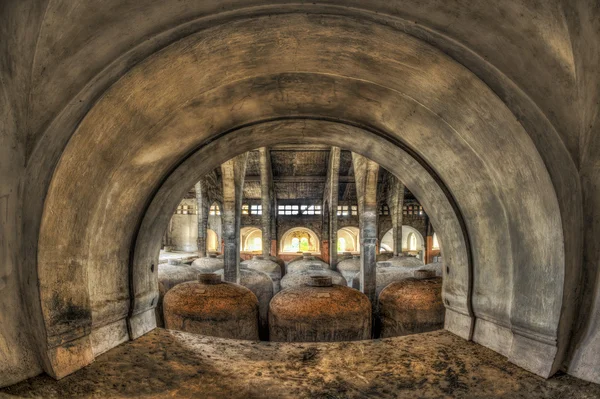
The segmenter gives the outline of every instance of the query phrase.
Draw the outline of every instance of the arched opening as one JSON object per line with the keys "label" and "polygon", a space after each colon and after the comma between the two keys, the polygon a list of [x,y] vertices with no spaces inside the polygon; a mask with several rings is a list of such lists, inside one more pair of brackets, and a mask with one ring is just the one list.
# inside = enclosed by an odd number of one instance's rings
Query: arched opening
{"label": "arched opening", "polygon": [[337,248],[338,252],[346,252],[346,241],[344,237],[339,237],[338,239],[338,243]]}
{"label": "arched opening", "polygon": [[285,232],[280,239],[280,253],[284,255],[287,254],[296,254],[306,252],[310,252],[314,254],[320,254],[320,240],[315,232],[307,228],[301,227],[296,227]]}
{"label": "arched opening", "polygon": [[262,233],[261,229],[254,227],[243,227],[241,230],[241,241],[243,244],[240,250],[247,253],[260,253],[262,250]]}
{"label": "arched opening", "polygon": [[337,234],[338,238],[338,252],[347,252],[360,253],[360,243],[359,230],[357,227],[349,226],[338,230]]}
{"label": "arched opening", "polygon": [[220,242],[219,238],[217,234],[214,230],[208,228],[207,233],[207,251],[210,252],[220,252]]}
{"label": "arched opening", "polygon": [[[499,351],[516,363],[546,376],[556,369],[561,310],[565,268],[561,222],[556,196],[547,171],[530,138],[499,98],[464,67],[427,45],[391,27],[341,18],[323,15],[318,23],[297,14],[293,23],[275,16],[266,24],[259,18],[240,21],[194,34],[139,64],[109,90],[82,121],[58,164],[46,200],[38,248],[40,294],[49,372],[59,376],[62,371],[51,355],[67,344],[83,355],[74,360],[77,368],[90,362],[94,355],[128,338],[135,339],[151,329],[157,289],[154,266],[169,216],[174,211],[182,180],[192,184],[210,168],[256,146],[298,142],[298,131],[302,131],[301,141],[342,146],[369,157],[403,180],[428,209],[436,209],[431,221],[442,240],[448,272],[444,279],[447,329]],[[349,62],[331,64],[318,59],[320,36],[344,41],[327,44],[343,53],[346,39],[363,43],[355,54],[338,54]],[[250,62],[242,61],[224,75],[222,67],[231,51],[243,53],[257,44],[271,49]],[[304,33],[298,45],[279,47],[277,31],[287,31],[290,38]],[[65,289],[58,303],[54,294],[67,275],[75,288]],[[90,205],[77,216],[63,198]],[[509,156],[528,173],[515,174],[505,161]],[[531,225],[531,235],[510,226]],[[120,335],[102,335],[107,329],[126,332]],[[82,190],[91,179],[95,182],[94,190]],[[533,283],[537,296],[524,295]],[[511,192],[514,187],[522,188],[518,199]],[[464,90],[450,89],[460,80]],[[372,34],[365,38],[360,33],[367,27]],[[224,51],[206,52],[207,45]],[[105,297],[119,298],[108,306]],[[374,47],[386,58],[370,53]],[[542,278],[550,273],[555,277],[552,281]],[[373,61],[365,69],[365,56]],[[239,41],[224,40],[235,34]],[[81,236],[91,230],[95,237]],[[81,309],[74,319],[72,309]]]}
{"label": "arched opening", "polygon": [[408,234],[407,241],[407,247],[409,251],[417,251],[417,239],[415,234],[411,232],[411,233]]}

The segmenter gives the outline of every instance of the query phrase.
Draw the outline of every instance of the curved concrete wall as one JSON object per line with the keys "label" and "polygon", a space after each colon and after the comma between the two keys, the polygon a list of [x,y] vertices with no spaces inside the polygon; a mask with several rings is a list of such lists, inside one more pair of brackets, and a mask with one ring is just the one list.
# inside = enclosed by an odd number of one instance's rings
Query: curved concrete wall
{"label": "curved concrete wall", "polygon": [[[555,361],[564,279],[564,251],[560,211],[551,179],[531,139],[495,94],[467,70],[436,49],[393,28],[339,16],[294,14],[241,20],[202,31],[169,46],[130,71],[90,111],[67,146],[54,175],[46,200],[38,251],[38,273],[43,287],[54,287],[61,282],[61,269],[91,291],[65,291],[64,304],[57,306],[51,290],[40,290],[49,345],[57,349],[64,341],[84,340],[90,330],[120,323],[129,312],[128,256],[135,233],[128,229],[140,216],[134,213],[108,218],[104,211],[108,202],[116,209],[143,209],[143,204],[182,157],[223,132],[252,121],[294,116],[340,119],[375,128],[403,142],[423,159],[448,187],[465,215],[473,255],[474,283],[473,307],[480,327],[473,338],[510,357],[514,362],[546,376],[556,369]],[[76,215],[64,202],[65,197],[92,204]],[[64,315],[74,308],[83,313],[76,319]],[[83,229],[55,234],[79,223]],[[95,180],[94,190],[85,190],[86,181]],[[108,266],[112,282],[104,277]],[[123,299],[106,303],[106,297]],[[522,295],[534,290],[535,297]]]}
{"label": "curved concrete wall", "polygon": [[[6,362],[0,362],[0,385],[6,385],[40,370],[29,344],[9,332],[25,329],[35,337],[46,370],[53,368],[47,357],[48,336],[79,330],[72,337],[91,330],[67,317],[65,330],[47,331],[41,315],[40,300],[36,287],[38,276],[35,256],[42,209],[52,174],[67,142],[83,117],[111,85],[140,60],[180,38],[213,25],[253,15],[286,13],[295,11],[351,16],[355,19],[388,24],[439,48],[468,68],[501,98],[530,136],[549,172],[563,217],[561,230],[564,236],[566,289],[562,297],[564,309],[559,335],[567,337],[570,325],[569,314],[578,293],[574,286],[577,282],[581,249],[581,200],[577,168],[579,147],[585,148],[597,127],[597,103],[598,11],[593,0],[580,0],[573,2],[550,1],[543,4],[508,0],[491,8],[486,2],[427,1],[331,1],[305,5],[290,5],[283,1],[267,6],[261,1],[194,2],[113,0],[101,4],[55,0],[2,2],[0,29],[5,39],[0,41],[2,67],[0,71],[7,99],[13,105],[15,126],[0,125],[2,143],[8,143],[18,156],[2,157],[0,188],[11,190],[19,184],[25,190],[17,196],[15,210],[23,200],[22,212],[15,212],[17,218],[22,217],[23,235],[8,235],[12,247],[1,250],[14,258],[19,275],[11,274],[2,292],[13,298],[25,295],[27,311],[2,309],[0,330],[8,345],[33,355],[18,358],[17,352]],[[105,311],[105,319],[115,318],[109,314],[123,313],[125,298],[120,291],[94,292],[94,297],[117,298],[115,308]],[[74,257],[72,266],[83,279],[88,277],[76,266],[88,260]],[[586,295],[593,296],[598,286],[587,277]],[[595,184],[598,174],[586,172],[585,184]],[[596,347],[592,339],[580,347],[581,354]],[[71,313],[76,316],[87,315],[86,306]],[[127,279],[120,276],[112,284],[121,287]],[[41,290],[54,288],[53,281],[46,281]],[[282,37],[282,43],[292,43],[296,37]],[[522,314],[517,317],[524,320],[536,315]],[[69,354],[86,361],[85,354]],[[10,174],[20,182],[3,179]],[[594,204],[594,195],[590,194],[588,204]],[[594,235],[590,231],[588,241],[593,243]],[[589,271],[596,265],[591,258]],[[587,311],[581,323],[586,324]],[[586,109],[582,118],[579,109]]]}

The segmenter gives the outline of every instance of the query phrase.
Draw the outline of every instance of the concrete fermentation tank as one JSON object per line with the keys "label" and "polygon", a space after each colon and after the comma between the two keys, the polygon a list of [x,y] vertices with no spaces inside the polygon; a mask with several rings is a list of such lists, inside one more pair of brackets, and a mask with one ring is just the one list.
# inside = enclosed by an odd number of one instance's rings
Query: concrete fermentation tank
{"label": "concrete fermentation tank", "polygon": [[419,259],[415,257],[410,256],[398,255],[394,255],[386,261],[390,262],[393,267],[409,267],[415,268],[420,266],[424,266],[424,263]]}
{"label": "concrete fermentation tank", "polygon": [[273,292],[276,294],[280,289],[280,282],[282,275],[280,265],[273,261],[266,259],[262,256],[252,256],[254,257],[250,260],[242,262],[242,265],[250,269],[257,270],[265,273],[271,278],[273,286]]}
{"label": "concrete fermentation tank", "polygon": [[357,277],[357,275],[360,271],[361,262],[360,259],[360,255],[355,255],[350,258],[343,260],[337,264],[337,269],[342,275],[346,279],[348,286],[352,287],[353,280]]}
{"label": "concrete fermentation tank", "polygon": [[195,269],[197,273],[212,273],[217,270],[224,268],[224,263],[223,259],[219,259],[216,254],[209,254],[208,256],[194,260],[191,265]]}
{"label": "concrete fermentation tank", "polygon": [[382,290],[379,296],[379,303],[380,337],[383,338],[420,333],[442,329],[444,324],[445,309],[442,300],[442,279],[435,276],[435,271],[427,270],[419,270],[414,272],[414,278],[410,278],[390,284]]}
{"label": "concrete fermentation tank", "polygon": [[286,274],[286,270],[285,261],[282,259],[278,257],[274,256],[268,256],[264,258],[272,261],[276,263],[280,266],[281,271],[281,275],[282,277]]}
{"label": "concrete fermentation tank", "polygon": [[293,261],[288,263],[286,267],[287,273],[293,273],[295,272],[309,270],[312,265],[318,264],[324,269],[330,269],[330,265],[310,254],[303,254],[302,258]]}
{"label": "concrete fermentation tank", "polygon": [[271,341],[286,342],[325,342],[362,340],[371,338],[371,325],[372,321],[371,304],[367,297],[359,291],[340,285],[333,285],[330,276],[313,276],[309,286],[296,287],[282,291],[272,299],[269,311],[269,328]]}
{"label": "concrete fermentation tank", "polygon": [[[387,261],[383,262],[377,262],[376,271],[376,292],[378,296],[382,290],[391,283],[401,281],[414,276],[414,272],[419,269],[415,267],[394,267],[390,262]],[[356,289],[360,289],[360,272],[353,277],[352,282],[352,287]]]}
{"label": "concrete fermentation tank", "polygon": [[438,278],[443,276],[443,270],[444,266],[443,261],[436,261],[431,263],[430,263],[421,267],[419,267],[419,270],[433,270]]}
{"label": "concrete fermentation tank", "polygon": [[309,285],[312,276],[328,276],[332,278],[332,283],[338,285],[347,285],[346,279],[338,272],[327,269],[323,269],[320,264],[315,264],[307,270],[299,271],[292,273],[290,273],[283,277],[281,281],[281,289],[283,290],[296,287]]}
{"label": "concrete fermentation tank", "polygon": [[158,264],[158,277],[159,297],[155,311],[158,327],[164,327],[163,304],[163,300],[165,295],[170,289],[179,284],[197,279],[198,273],[195,269],[186,264],[179,263],[170,261],[169,264]]}
{"label": "concrete fermentation tank", "polygon": [[213,273],[199,274],[198,281],[179,284],[166,293],[163,303],[165,322],[166,328],[205,335],[232,339],[259,340],[259,321],[258,301],[256,295],[249,289],[240,285],[221,281],[221,276]]}
{"label": "concrete fermentation tank", "polygon": [[[262,340],[268,340],[268,314],[269,304],[274,294],[273,289],[273,283],[270,277],[265,273],[260,271],[247,268],[245,265],[240,265],[240,285],[241,285],[251,290],[256,296],[258,300],[260,329],[260,336]],[[215,272],[223,278],[225,270],[221,269]]]}

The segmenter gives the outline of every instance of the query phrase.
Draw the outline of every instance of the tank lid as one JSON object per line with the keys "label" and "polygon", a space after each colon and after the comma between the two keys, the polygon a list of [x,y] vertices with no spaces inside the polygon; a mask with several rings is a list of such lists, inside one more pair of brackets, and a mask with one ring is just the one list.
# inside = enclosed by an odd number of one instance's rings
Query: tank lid
{"label": "tank lid", "polygon": [[213,253],[209,253],[211,254],[208,254],[208,258],[217,258],[217,255]]}
{"label": "tank lid", "polygon": [[420,279],[424,279],[436,277],[436,275],[435,271],[431,270],[417,270],[415,271],[414,272],[414,277]]}
{"label": "tank lid", "polygon": [[198,278],[199,282],[205,284],[210,285],[214,285],[219,284],[222,282],[221,277],[221,275],[213,273],[202,273],[198,275]]}
{"label": "tank lid", "polygon": [[310,280],[308,284],[309,286],[314,287],[330,287],[333,285],[332,282],[332,277],[330,276],[310,276]]}
{"label": "tank lid", "polygon": [[308,266],[308,270],[323,270],[323,268],[321,264],[318,264],[314,263],[316,264],[311,264]]}
{"label": "tank lid", "polygon": [[255,255],[254,257],[253,255],[253,260],[264,260],[265,258],[264,256],[260,255]]}

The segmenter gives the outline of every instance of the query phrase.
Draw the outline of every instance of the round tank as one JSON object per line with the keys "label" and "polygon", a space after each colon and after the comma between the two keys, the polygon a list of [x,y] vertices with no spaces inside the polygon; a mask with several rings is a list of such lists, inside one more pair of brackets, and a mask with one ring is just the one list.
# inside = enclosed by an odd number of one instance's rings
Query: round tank
{"label": "round tank", "polygon": [[311,255],[310,256],[306,255],[300,260],[287,264],[287,273],[291,273],[308,270],[313,265],[320,265],[324,269],[330,269],[330,265],[322,261],[322,260]]}
{"label": "round tank", "polygon": [[342,285],[347,285],[346,279],[338,272],[327,269],[324,269],[317,264],[306,270],[288,274],[281,279],[281,290],[283,290],[296,287],[309,285],[312,276],[330,276],[333,284]]}
{"label": "round tank", "polygon": [[397,267],[410,267],[415,268],[420,266],[424,266],[424,263],[419,259],[415,257],[409,256],[399,255],[395,255],[390,258],[386,261],[390,262],[392,266]]}
{"label": "round tank", "polygon": [[285,261],[282,259],[275,256],[267,256],[266,259],[270,260],[276,263],[280,266],[281,271],[281,275],[282,277],[284,276],[286,272]]}
{"label": "round tank", "polygon": [[275,294],[280,291],[281,270],[280,266],[276,263],[270,260],[266,259],[262,256],[252,256],[254,257],[250,260],[241,263],[250,269],[261,271],[267,274],[271,278],[273,286],[273,291]]}
{"label": "round tank", "polygon": [[[247,268],[245,265],[240,265],[240,285],[241,285],[251,290],[256,296],[258,300],[260,329],[260,336],[262,340],[268,340],[268,314],[269,304],[274,294],[273,291],[273,284],[271,278],[265,273],[260,271]],[[214,273],[217,274],[223,279],[224,274],[224,270],[220,269]]]}
{"label": "round tank", "polygon": [[305,252],[301,255],[296,257],[287,262],[288,266],[291,263],[305,259],[305,258],[313,256],[312,253],[308,252]]}
{"label": "round tank", "polygon": [[311,276],[310,286],[304,286],[287,289],[275,295],[271,302],[269,312],[269,328],[271,341],[284,342],[322,342],[364,340],[371,338],[371,304],[367,297],[359,291],[340,285],[333,285],[331,276]]}
{"label": "round tank", "polygon": [[381,252],[380,254],[376,255],[376,261],[379,262],[387,261],[393,257],[394,256],[393,252]]}
{"label": "round tank", "polygon": [[346,279],[348,286],[352,287],[352,284],[354,279],[360,271],[361,263],[359,255],[355,255],[348,259],[343,260],[337,264],[337,269],[342,275]]}
{"label": "round tank", "polygon": [[179,284],[185,282],[196,280],[198,273],[188,265],[182,264],[177,265],[163,264],[158,264],[159,297],[155,311],[158,327],[164,327],[163,306],[163,300],[165,295],[170,289]]}
{"label": "round tank", "polygon": [[338,263],[347,259],[351,259],[353,257],[352,253],[348,252],[341,252],[343,253],[338,253],[337,258]]}
{"label": "round tank", "polygon": [[442,279],[435,276],[435,272],[430,270],[420,270],[414,272],[414,277],[393,283],[384,288],[379,295],[379,317],[381,324],[381,338],[399,336],[437,330],[443,328],[444,322],[445,309],[442,300]]}
{"label": "round tank", "polygon": [[[215,254],[216,258],[222,260],[224,259],[224,255],[222,254],[218,254],[220,255]],[[240,257],[239,260],[240,258],[240,263],[245,261],[244,259]]]}
{"label": "round tank", "polygon": [[443,276],[443,269],[444,265],[443,262],[439,261],[437,262],[433,262],[428,264],[418,268],[420,269],[418,270],[433,270],[438,278]]}
{"label": "round tank", "polygon": [[259,340],[258,314],[258,301],[256,295],[249,289],[240,285],[221,281],[221,277],[213,273],[207,273],[198,275],[198,281],[182,283],[169,290],[164,297],[163,305],[166,328],[222,338],[253,340]]}
{"label": "round tank", "polygon": [[[401,281],[414,276],[415,268],[403,267],[395,267],[389,262],[377,262],[376,277],[376,291],[377,295],[388,285],[394,282]],[[352,287],[356,289],[360,289],[360,277],[358,272],[352,280]]]}
{"label": "round tank", "polygon": [[193,261],[191,266],[195,269],[197,273],[211,273],[217,270],[224,268],[223,260],[218,258],[216,254],[211,254],[206,257],[199,258]]}

